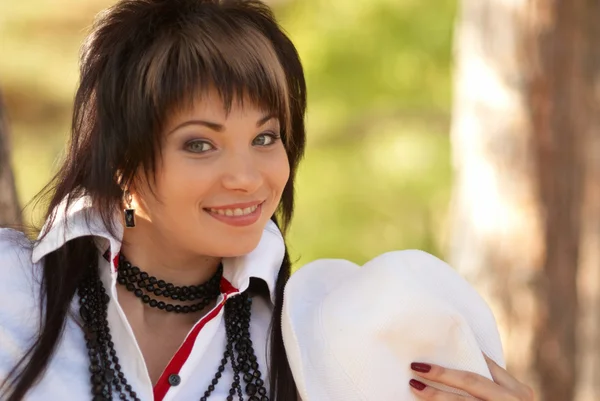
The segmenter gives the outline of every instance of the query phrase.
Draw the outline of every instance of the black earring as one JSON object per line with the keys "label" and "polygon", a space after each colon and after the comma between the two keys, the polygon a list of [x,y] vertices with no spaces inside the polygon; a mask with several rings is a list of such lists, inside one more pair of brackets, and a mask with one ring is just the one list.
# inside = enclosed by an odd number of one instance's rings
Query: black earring
{"label": "black earring", "polygon": [[127,207],[124,211],[124,215],[125,225],[127,228],[131,228],[135,227],[135,209],[133,209],[131,205],[132,199],[132,195],[127,189],[124,194],[124,199],[127,206]]}

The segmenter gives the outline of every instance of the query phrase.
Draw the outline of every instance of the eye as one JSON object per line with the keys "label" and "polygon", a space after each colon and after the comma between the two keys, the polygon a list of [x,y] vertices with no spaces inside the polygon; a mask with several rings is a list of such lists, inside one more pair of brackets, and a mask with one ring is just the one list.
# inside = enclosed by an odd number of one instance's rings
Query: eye
{"label": "eye", "polygon": [[280,138],[280,135],[276,134],[272,132],[268,132],[258,135],[253,141],[253,145],[265,147],[270,146],[277,142]]}
{"label": "eye", "polygon": [[192,140],[194,141],[187,142],[185,146],[185,149],[191,152],[196,153],[203,153],[215,148],[214,147],[213,145],[206,141],[200,140]]}

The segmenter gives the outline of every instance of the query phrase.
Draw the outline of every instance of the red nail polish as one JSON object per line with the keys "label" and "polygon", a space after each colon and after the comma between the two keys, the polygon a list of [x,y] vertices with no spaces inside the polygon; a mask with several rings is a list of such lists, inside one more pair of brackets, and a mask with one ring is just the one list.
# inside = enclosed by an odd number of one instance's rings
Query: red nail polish
{"label": "red nail polish", "polygon": [[411,369],[415,371],[423,373],[427,373],[430,372],[431,368],[432,368],[431,365],[426,364],[422,363],[411,363]]}
{"label": "red nail polish", "polygon": [[410,386],[411,386],[417,390],[420,391],[424,390],[426,387],[427,386],[423,383],[419,381],[412,379],[409,382]]}

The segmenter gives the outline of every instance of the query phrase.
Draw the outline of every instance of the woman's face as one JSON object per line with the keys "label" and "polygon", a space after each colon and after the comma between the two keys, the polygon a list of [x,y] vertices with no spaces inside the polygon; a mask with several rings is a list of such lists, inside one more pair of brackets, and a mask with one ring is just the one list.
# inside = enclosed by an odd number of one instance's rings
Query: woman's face
{"label": "woman's face", "polygon": [[142,224],[148,226],[155,236],[193,253],[209,256],[239,256],[252,251],[257,245],[266,224],[276,210],[290,173],[287,155],[280,136],[280,124],[276,117],[268,115],[248,101],[242,106],[234,101],[230,112],[227,116],[221,99],[212,92],[197,101],[189,110],[182,110],[170,119],[163,134],[162,154],[157,166],[156,182],[150,187],[147,179],[137,183],[135,193],[137,218],[145,220]]}

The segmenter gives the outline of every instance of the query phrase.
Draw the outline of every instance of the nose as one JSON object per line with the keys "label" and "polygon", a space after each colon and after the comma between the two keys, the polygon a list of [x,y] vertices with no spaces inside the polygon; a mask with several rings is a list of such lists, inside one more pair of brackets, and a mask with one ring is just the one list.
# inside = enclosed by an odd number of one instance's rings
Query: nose
{"label": "nose", "polygon": [[226,189],[251,193],[257,191],[263,183],[263,176],[258,161],[252,154],[245,152],[237,152],[224,160],[225,165],[222,180],[223,185]]}

